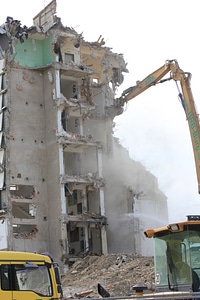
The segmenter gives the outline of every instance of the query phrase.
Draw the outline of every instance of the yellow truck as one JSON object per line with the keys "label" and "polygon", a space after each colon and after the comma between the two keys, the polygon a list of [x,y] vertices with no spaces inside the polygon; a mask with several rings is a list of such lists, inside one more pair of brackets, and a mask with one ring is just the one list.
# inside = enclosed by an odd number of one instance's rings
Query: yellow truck
{"label": "yellow truck", "polygon": [[0,299],[5,300],[57,300],[62,298],[62,289],[59,268],[58,264],[54,262],[50,254],[46,253],[42,254],[30,253],[26,252],[6,251],[0,251]]}

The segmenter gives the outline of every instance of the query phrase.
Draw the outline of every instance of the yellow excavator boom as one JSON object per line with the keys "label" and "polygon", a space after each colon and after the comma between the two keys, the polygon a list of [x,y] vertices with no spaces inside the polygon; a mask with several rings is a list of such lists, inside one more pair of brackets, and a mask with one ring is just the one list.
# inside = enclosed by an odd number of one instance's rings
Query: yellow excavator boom
{"label": "yellow excavator boom", "polygon": [[[178,64],[177,60],[166,60],[165,64],[161,67],[146,77],[142,81],[138,81],[135,86],[130,87],[124,91],[119,99],[117,99],[117,103],[122,106],[126,103],[140,94],[152,86],[166,81],[173,80],[176,82],[180,82],[182,92],[179,91],[179,97],[187,118],[192,144],[195,162],[196,170],[198,185],[198,191],[200,195],[200,130],[199,117],[192,94],[190,80],[191,82],[191,73],[185,72],[181,70]],[[169,73],[169,78],[164,79],[164,76]]]}

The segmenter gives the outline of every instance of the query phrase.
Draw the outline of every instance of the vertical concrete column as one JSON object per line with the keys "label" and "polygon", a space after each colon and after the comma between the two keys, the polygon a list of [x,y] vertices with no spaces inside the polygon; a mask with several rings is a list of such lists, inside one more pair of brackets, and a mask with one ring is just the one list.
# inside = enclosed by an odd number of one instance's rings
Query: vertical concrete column
{"label": "vertical concrete column", "polygon": [[106,227],[104,224],[101,229],[101,234],[102,248],[102,253],[104,254],[108,254],[107,242],[107,238]]}
{"label": "vertical concrete column", "polygon": [[[61,187],[61,193],[60,191],[61,199],[61,206],[62,214],[66,214],[67,211],[66,204],[65,191],[64,184],[61,184],[60,189]],[[64,169],[63,152],[63,148],[60,144],[59,146],[59,163],[60,175],[64,175]]]}
{"label": "vertical concrete column", "polygon": [[[89,249],[89,230],[88,225],[87,223],[83,225],[84,229],[84,236],[85,248],[86,250]],[[83,213],[88,211],[87,202],[87,198],[86,191],[84,190],[82,190],[82,197],[81,195],[82,201],[82,211]]]}
{"label": "vertical concrete column", "polygon": [[87,198],[85,190],[82,190],[81,201],[82,199],[82,209],[83,213],[88,211],[87,202]]}
{"label": "vertical concrete column", "polygon": [[[101,147],[97,147],[97,159],[98,173],[99,177],[103,177],[103,170],[102,153],[102,149]],[[105,211],[104,194],[104,190],[101,186],[100,189],[100,207],[101,215],[103,216],[105,215]]]}
{"label": "vertical concrete column", "polygon": [[[59,165],[60,175],[64,175],[65,174],[64,165],[63,149],[63,145],[59,145]],[[61,184],[61,193],[60,191],[61,199],[61,208],[62,214],[66,214],[66,204],[65,193],[64,184]],[[59,70],[55,70],[56,83],[56,98],[59,99],[60,97],[60,72]],[[59,109],[58,108],[57,115],[57,130],[59,133],[62,129],[61,119],[61,115],[62,111]]]}
{"label": "vertical concrete column", "polygon": [[[64,184],[61,184],[60,187],[60,192],[61,210],[61,215],[62,213],[61,220],[61,238],[63,242],[63,247],[62,254],[65,255],[67,254],[69,250],[68,248],[67,231],[66,223],[64,221],[62,217],[63,216],[67,214],[67,205],[65,195],[65,191]],[[59,164],[60,174],[63,175],[64,175],[64,169],[63,152],[63,148],[60,144],[59,147]]]}
{"label": "vertical concrete column", "polygon": [[[59,145],[59,165],[60,175],[64,175],[65,174],[64,163],[63,150],[63,146],[61,145]],[[64,184],[61,184],[61,206],[62,214],[66,214],[66,204],[65,193]],[[60,132],[62,128],[61,123],[61,110],[58,110],[57,113],[57,131]]]}
{"label": "vertical concrete column", "polygon": [[57,130],[58,134],[60,131],[61,133],[63,129],[61,119],[62,110],[58,109],[57,114]]}
{"label": "vertical concrete column", "polygon": [[81,117],[80,120],[80,128],[79,129],[80,135],[83,135],[83,121]]}
{"label": "vertical concrete column", "polygon": [[103,177],[103,165],[102,154],[102,150],[101,146],[98,146],[97,149],[97,159],[98,169],[98,173],[99,177]]}
{"label": "vertical concrete column", "polygon": [[[103,254],[107,254],[108,253],[107,244],[107,240],[106,227],[107,226],[103,225],[101,227],[101,234],[102,252]],[[97,155],[98,173],[99,177],[103,177],[103,162],[102,157],[103,157],[102,153],[102,149],[101,147],[97,147]],[[105,216],[105,204],[104,191],[103,187],[100,187],[100,192],[99,190],[100,196],[100,211],[102,216]]]}
{"label": "vertical concrete column", "polygon": [[60,71],[59,70],[55,70],[56,85],[56,98],[59,99],[60,97]]}
{"label": "vertical concrete column", "polygon": [[[64,255],[68,252],[67,241],[67,230],[65,222],[64,223],[61,217],[61,236],[63,243],[63,255]],[[61,214],[64,215],[67,213],[67,207],[65,195],[65,191],[64,184],[61,184],[60,187],[60,192],[61,210]],[[58,156],[59,161],[59,165],[60,175],[64,175],[65,173],[64,163],[63,146],[61,145],[59,145],[59,158]],[[60,72],[59,70],[55,70],[56,86],[56,98],[59,99],[60,97]],[[59,109],[57,112],[57,130],[58,132],[62,131],[61,115],[62,111]]]}
{"label": "vertical concrete column", "polygon": [[99,191],[100,195],[100,211],[102,216],[105,216],[105,207],[104,194],[104,190],[101,186]]}
{"label": "vertical concrete column", "polygon": [[84,231],[85,235],[84,239],[85,243],[85,246],[86,252],[89,248],[89,236],[88,225],[87,222],[84,226]]}

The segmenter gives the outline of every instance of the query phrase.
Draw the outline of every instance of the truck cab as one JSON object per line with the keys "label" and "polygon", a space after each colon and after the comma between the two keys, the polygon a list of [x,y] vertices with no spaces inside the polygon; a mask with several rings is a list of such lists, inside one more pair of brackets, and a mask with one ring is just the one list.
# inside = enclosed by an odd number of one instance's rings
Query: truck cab
{"label": "truck cab", "polygon": [[154,251],[155,273],[155,277],[156,291],[160,292],[169,291],[185,291],[200,292],[200,261],[199,257],[200,251],[200,216],[188,216],[188,220],[185,222],[181,222],[170,224],[165,227],[151,230],[151,229],[145,231],[145,235],[150,238],[153,237],[154,241]]}
{"label": "truck cab", "polygon": [[0,251],[0,299],[9,300],[28,300],[26,299],[33,300],[37,299],[44,300],[42,299],[48,300],[52,299],[56,300],[61,299],[62,295],[62,290],[60,278],[58,265],[52,261],[51,257],[45,254],[39,254],[23,252],[7,251]]}

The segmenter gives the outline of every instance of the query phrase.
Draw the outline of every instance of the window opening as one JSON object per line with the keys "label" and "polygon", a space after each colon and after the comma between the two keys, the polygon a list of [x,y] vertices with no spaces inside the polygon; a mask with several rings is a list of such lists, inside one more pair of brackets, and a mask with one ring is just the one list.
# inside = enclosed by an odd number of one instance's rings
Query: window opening
{"label": "window opening", "polygon": [[74,54],[66,53],[65,54],[64,58],[65,56],[65,63],[70,62],[70,61],[74,62]]}

